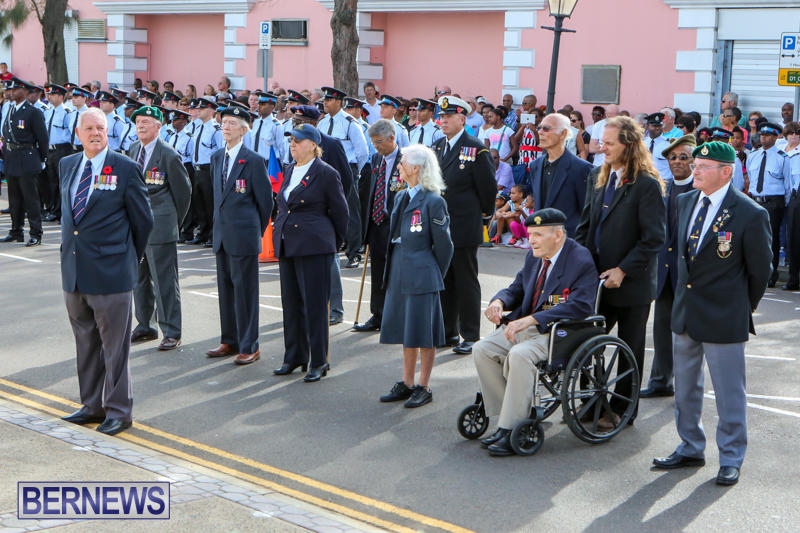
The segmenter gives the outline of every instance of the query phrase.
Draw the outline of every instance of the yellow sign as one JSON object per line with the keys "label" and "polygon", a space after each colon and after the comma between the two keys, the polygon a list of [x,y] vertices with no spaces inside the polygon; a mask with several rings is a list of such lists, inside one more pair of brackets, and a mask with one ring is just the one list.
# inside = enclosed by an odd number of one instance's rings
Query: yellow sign
{"label": "yellow sign", "polygon": [[779,86],[800,86],[800,69],[779,69]]}

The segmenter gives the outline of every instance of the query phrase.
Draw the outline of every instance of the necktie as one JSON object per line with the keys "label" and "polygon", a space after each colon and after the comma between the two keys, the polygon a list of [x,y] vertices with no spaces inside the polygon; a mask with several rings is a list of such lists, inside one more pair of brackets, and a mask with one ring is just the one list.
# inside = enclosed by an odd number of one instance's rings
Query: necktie
{"label": "necktie", "polygon": [[690,235],[687,244],[690,261],[694,260],[698,250],[700,242],[700,237],[702,230],[704,221],[706,217],[710,203],[711,203],[710,198],[704,197],[702,200],[702,205],[694,221]]}
{"label": "necktie", "polygon": [[[56,114],[56,109],[54,108],[49,121],[47,130],[48,134],[48,138],[51,139],[52,137],[51,129],[55,114]],[[52,141],[50,141],[50,144],[52,144]]]}
{"label": "necktie", "polygon": [[756,189],[757,193],[761,193],[763,189],[765,172],[767,155],[766,151],[764,151],[759,171],[757,185]]}
{"label": "necktie", "polygon": [[384,218],[384,210],[386,198],[385,193],[386,160],[383,157],[381,165],[378,170],[378,175],[376,183],[376,188],[374,198],[371,218],[376,225],[380,225]]}
{"label": "necktie", "polygon": [[333,117],[330,117],[328,126],[327,135],[332,135],[332,132],[334,124]]}
{"label": "necktie", "polygon": [[229,155],[227,151],[225,154],[223,165],[222,180],[223,186],[226,182],[228,177],[229,161]]}
{"label": "necktie", "polygon": [[258,154],[259,148],[259,143],[261,131],[262,128],[265,120],[266,119],[262,118],[259,123],[258,129],[257,129],[255,137],[254,145],[254,149]]}
{"label": "necktie", "polygon": [[75,144],[74,140],[75,140],[76,131],[78,120],[80,113],[80,111],[76,111],[76,115],[75,120],[73,124],[72,129],[70,140],[70,144]]}
{"label": "necktie", "polygon": [[145,150],[144,146],[141,146],[140,151],[138,155],[137,162],[141,170],[144,171],[145,161]]}
{"label": "necktie", "polygon": [[443,152],[442,159],[444,160],[447,156],[449,152],[450,148],[450,144],[449,141],[446,140]]}
{"label": "necktie", "polygon": [[204,124],[202,124],[199,132],[197,136],[194,153],[194,159],[195,163],[198,163],[199,159],[199,148],[201,140],[202,134],[204,128]]}
{"label": "necktie", "polygon": [[178,138],[178,133],[177,131],[173,138],[172,147],[175,148],[176,148],[176,146]]}
{"label": "necktie", "polygon": [[653,139],[651,139],[651,141],[649,149],[650,153],[652,154],[654,150],[654,146],[655,140]]}
{"label": "necktie", "polygon": [[424,128],[421,124],[420,126],[420,130],[419,137],[417,141],[418,144],[424,144],[424,137],[425,131],[424,133]]}
{"label": "necktie", "polygon": [[88,199],[88,192],[91,185],[92,177],[92,167],[91,162],[87,160],[86,164],[83,170],[78,186],[76,194],[74,199],[72,211],[74,223],[77,225],[83,217]]}
{"label": "necktie", "polygon": [[616,172],[612,172],[609,178],[606,189],[604,193],[603,206],[603,211],[607,210],[613,198],[613,196],[616,190],[616,185],[617,177]]}
{"label": "necktie", "polygon": [[537,304],[542,293],[546,278],[547,272],[551,262],[547,259],[543,259],[543,266],[539,275],[536,281],[533,299],[532,302],[532,314],[537,310]]}

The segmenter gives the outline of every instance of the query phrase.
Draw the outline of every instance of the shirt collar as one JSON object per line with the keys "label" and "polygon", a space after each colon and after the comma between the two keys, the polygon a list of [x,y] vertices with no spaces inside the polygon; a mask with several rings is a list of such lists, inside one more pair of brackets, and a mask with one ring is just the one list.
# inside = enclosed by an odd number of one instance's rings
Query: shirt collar
{"label": "shirt collar", "polygon": [[399,145],[396,145],[396,146],[393,152],[383,158],[386,162],[388,167],[389,167],[391,162],[393,165],[393,163],[396,159],[400,149]]}
{"label": "shirt collar", "polygon": [[708,197],[715,208],[718,208],[721,203],[726,195],[730,186],[730,181],[719,189],[710,195],[706,195],[705,193],[701,193],[700,197],[697,201],[702,201],[702,198]]}
{"label": "shirt collar", "polygon": [[679,186],[686,185],[692,182],[693,178],[693,175],[690,175],[690,176],[682,180],[674,179],[674,184]]}
{"label": "shirt collar", "polygon": [[145,145],[143,145],[143,148],[148,155],[152,154],[154,148],[157,141],[159,137],[157,135],[151,142]]}
{"label": "shirt collar", "polygon": [[[553,267],[558,259],[562,250],[563,250],[563,244],[559,249],[553,256],[553,257],[549,259],[550,263],[550,266]],[[544,261],[544,258],[542,258],[542,265]]]}
{"label": "shirt collar", "polygon": [[449,144],[451,149],[454,148],[455,145],[463,134],[465,129],[461,128],[463,129],[449,140],[448,141]]}
{"label": "shirt collar", "polygon": [[107,156],[108,150],[108,145],[104,149],[93,158],[89,159],[85,152],[83,152],[83,157],[81,165],[81,168],[83,168],[88,160],[90,161],[93,169],[93,174],[99,174],[99,168],[104,162]]}
{"label": "shirt collar", "polygon": [[236,144],[236,145],[231,148],[226,150],[227,155],[228,154],[230,162],[232,163],[233,161],[237,156],[243,143],[243,139]]}

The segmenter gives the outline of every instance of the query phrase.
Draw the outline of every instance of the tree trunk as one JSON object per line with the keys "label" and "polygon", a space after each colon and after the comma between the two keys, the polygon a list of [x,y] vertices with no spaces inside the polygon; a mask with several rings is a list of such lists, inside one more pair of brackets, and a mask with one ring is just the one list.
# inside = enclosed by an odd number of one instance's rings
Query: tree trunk
{"label": "tree trunk", "polygon": [[67,0],[46,0],[45,8],[41,20],[44,48],[44,59],[47,69],[49,82],[61,85],[69,81],[66,60],[63,32],[66,19],[65,14],[67,7]]}
{"label": "tree trunk", "polygon": [[333,69],[334,86],[348,94],[354,96],[358,95],[359,78],[356,64],[357,52],[359,41],[356,24],[357,14],[357,0],[335,0],[333,12],[330,23],[333,35],[333,42],[331,52],[332,65]]}

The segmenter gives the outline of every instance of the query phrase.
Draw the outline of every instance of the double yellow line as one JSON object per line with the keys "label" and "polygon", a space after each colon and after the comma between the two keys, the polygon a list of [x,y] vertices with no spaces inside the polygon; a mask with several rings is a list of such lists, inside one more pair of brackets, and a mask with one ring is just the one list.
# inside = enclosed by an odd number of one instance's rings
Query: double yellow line
{"label": "double yellow line", "polygon": [[[270,465],[148,426],[136,421],[134,428],[162,439],[267,473],[370,508],[426,526],[453,533],[474,533],[469,530],[451,523],[427,516],[301,475],[277,468]],[[355,519],[398,533],[412,533],[418,530],[342,505],[331,502],[304,492],[185,452],[130,433],[126,432],[116,436],[131,442],[249,482]],[[0,385],[10,388],[72,408],[81,408],[80,404],[46,392],[0,378]],[[0,389],[0,397],[58,417],[64,416],[68,413],[33,400]]]}

